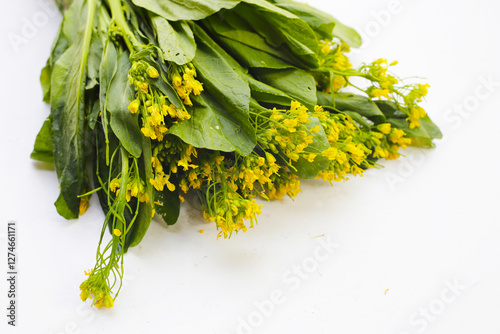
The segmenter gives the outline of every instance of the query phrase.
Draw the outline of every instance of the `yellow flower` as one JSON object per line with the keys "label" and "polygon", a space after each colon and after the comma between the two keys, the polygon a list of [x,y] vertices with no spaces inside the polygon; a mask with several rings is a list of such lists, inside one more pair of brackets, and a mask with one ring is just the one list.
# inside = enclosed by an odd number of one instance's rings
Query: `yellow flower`
{"label": "yellow flower", "polygon": [[288,128],[291,132],[295,131],[295,127],[297,127],[298,123],[296,119],[285,119],[283,122],[284,126]]}
{"label": "yellow flower", "polygon": [[158,71],[153,66],[149,66],[147,70],[148,75],[152,78],[157,78],[159,75]]}
{"label": "yellow flower", "polygon": [[85,196],[80,199],[79,211],[79,215],[83,215],[87,210],[89,206],[89,196]]}
{"label": "yellow flower", "polygon": [[327,44],[326,44],[322,47],[321,51],[324,55],[328,55],[331,51],[331,49],[329,45]]}
{"label": "yellow flower", "polygon": [[297,110],[302,107],[301,103],[297,101],[293,101],[291,102],[291,106],[290,110]]}
{"label": "yellow flower", "polygon": [[119,229],[114,229],[113,232],[114,235],[118,237],[120,237],[122,233],[121,232]]}
{"label": "yellow flower", "polygon": [[137,112],[138,110],[140,105],[140,101],[138,99],[134,99],[129,105],[128,108],[132,114],[138,113]]}
{"label": "yellow flower", "polygon": [[321,129],[321,127],[319,126],[315,126],[309,130],[311,133],[318,133]]}
{"label": "yellow flower", "polygon": [[332,147],[329,148],[322,152],[322,156],[327,157],[329,160],[334,161],[336,159],[338,152],[336,148]]}
{"label": "yellow flower", "polygon": [[389,123],[385,123],[377,125],[377,129],[384,134],[389,134],[391,131],[391,124]]}
{"label": "yellow flower", "polygon": [[175,87],[180,87],[182,84],[182,79],[180,75],[177,74],[173,76],[172,81]]}
{"label": "yellow flower", "polygon": [[147,94],[148,92],[148,84],[145,82],[141,82],[143,83],[138,84],[138,86],[142,93]]}
{"label": "yellow flower", "polygon": [[110,183],[109,187],[112,192],[116,192],[116,189],[120,187],[120,179],[114,178]]}

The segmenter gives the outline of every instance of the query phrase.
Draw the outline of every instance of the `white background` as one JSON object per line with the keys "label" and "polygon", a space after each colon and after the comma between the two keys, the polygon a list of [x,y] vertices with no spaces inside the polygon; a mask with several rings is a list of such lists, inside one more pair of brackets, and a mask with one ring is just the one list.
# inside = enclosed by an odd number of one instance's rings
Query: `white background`
{"label": "white background", "polygon": [[[500,192],[498,136],[500,93],[499,1],[493,0],[468,1],[400,0],[395,8],[387,0],[308,1],[364,33],[366,46],[352,56],[354,65],[381,57],[401,62],[394,70],[401,77],[423,76],[431,86],[425,109],[446,134],[434,150],[406,149],[406,158],[384,163],[385,168],[368,171],[365,176],[331,186],[321,182],[303,182],[303,192],[295,201],[267,202],[257,228],[228,240],[216,240],[216,227],[204,222],[196,205],[184,204],[178,225],[168,228],[155,221],[141,245],[126,254],[126,282],[113,310],[97,310],[79,300],[79,284],[84,278],[83,271],[92,267],[103,215],[95,197],[87,214],[75,222],[59,218],[53,205],[59,191],[55,172],[29,159],[34,139],[50,109],[43,102],[38,78],[61,19],[58,13],[47,14],[38,1],[4,1],[1,13],[0,92],[1,120],[0,125],[0,224],[0,268],[6,272],[6,222],[14,219],[18,224],[19,293],[18,328],[12,329],[6,325],[7,284],[2,273],[0,283],[0,332],[17,333],[207,333],[214,334],[253,333],[476,333],[491,334],[500,332]],[[26,43],[15,47],[8,38],[14,34],[26,37]],[[39,28],[26,35],[22,31],[27,22],[37,22]],[[327,253],[320,242],[337,244],[332,253]],[[281,293],[280,303],[270,305],[270,297]],[[301,278],[291,271],[295,266],[304,272]]]}

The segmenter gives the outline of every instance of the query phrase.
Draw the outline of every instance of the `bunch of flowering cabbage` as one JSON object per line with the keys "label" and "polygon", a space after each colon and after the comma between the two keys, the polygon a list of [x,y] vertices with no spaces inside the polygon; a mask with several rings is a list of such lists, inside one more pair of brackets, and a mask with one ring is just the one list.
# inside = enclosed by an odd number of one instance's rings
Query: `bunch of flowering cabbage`
{"label": "bunch of flowering cabbage", "polygon": [[[176,223],[184,193],[195,192],[202,205],[204,218],[216,224],[222,238],[254,227],[264,201],[297,196],[300,191],[300,179],[320,178],[328,182],[346,180],[349,174],[357,175],[374,166],[379,158],[392,159],[399,157],[399,149],[409,146],[432,147],[432,140],[442,135],[419,105],[427,91],[428,85],[403,83],[388,70],[397,63],[381,59],[354,69],[347,56],[349,48],[361,45],[358,34],[329,15],[306,5],[287,0],[87,0],[57,1],[64,16],[49,59],[41,75],[45,101],[51,104],[51,112],[37,137],[32,158],[54,163],[60,183],[60,195],[55,204],[59,215],[72,220],[86,211],[91,194],[97,193],[105,217],[94,266],[80,287],[82,300],[93,299],[93,305],[111,307],[120,289],[123,272],[123,254],[141,242],[155,214],[169,224]],[[107,229],[113,236],[106,246],[102,243]],[[366,82],[361,88],[352,78],[360,78]]]}

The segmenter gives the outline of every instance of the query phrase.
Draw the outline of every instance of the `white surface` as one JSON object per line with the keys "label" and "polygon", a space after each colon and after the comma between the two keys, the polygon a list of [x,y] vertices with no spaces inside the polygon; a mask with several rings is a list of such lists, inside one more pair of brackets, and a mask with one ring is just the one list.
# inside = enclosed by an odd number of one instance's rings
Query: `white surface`
{"label": "white surface", "polygon": [[[402,77],[423,76],[432,85],[425,108],[447,136],[433,151],[407,149],[405,158],[384,164],[386,168],[367,172],[365,177],[330,186],[319,182],[303,182],[303,193],[294,201],[267,203],[257,228],[228,240],[216,240],[215,227],[203,221],[198,209],[184,204],[178,225],[168,228],[154,221],[142,244],[126,254],[126,284],[113,309],[99,311],[79,301],[79,284],[84,278],[83,271],[94,264],[95,249],[103,215],[94,197],[88,213],[77,221],[67,222],[58,216],[53,205],[58,193],[55,171],[40,169],[29,157],[36,134],[50,109],[43,102],[38,77],[47,57],[60,20],[59,13],[40,26],[16,52],[8,38],[11,33],[20,35],[25,19],[30,21],[43,10],[37,1],[20,0],[4,2],[1,14],[0,93],[3,119],[0,123],[0,185],[0,233],[5,233],[7,220],[18,221],[19,273],[18,328],[8,328],[3,310],[0,315],[0,333],[214,333],[395,333],[498,333],[500,326],[500,242],[498,125],[500,121],[500,85],[495,85],[489,95],[482,82],[490,77],[496,82],[500,81],[498,32],[500,4],[495,0],[461,1],[401,0],[398,13],[384,19],[372,13],[388,9],[391,1],[377,0],[328,1],[310,0],[310,4],[328,11],[345,23],[356,27],[367,35],[367,46],[354,56],[355,64],[381,57],[401,61],[394,71]],[[255,305],[279,293],[283,295],[266,315]],[[0,309],[5,310],[7,285],[3,278],[0,282]],[[312,270],[303,279],[290,272],[294,265]],[[337,247],[331,255],[318,247],[329,238]],[[0,240],[0,267],[5,268],[6,238]],[[260,325],[237,332],[242,320],[247,322]],[[447,287],[456,281],[462,287],[454,292]],[[322,257],[315,267],[314,253]]]}

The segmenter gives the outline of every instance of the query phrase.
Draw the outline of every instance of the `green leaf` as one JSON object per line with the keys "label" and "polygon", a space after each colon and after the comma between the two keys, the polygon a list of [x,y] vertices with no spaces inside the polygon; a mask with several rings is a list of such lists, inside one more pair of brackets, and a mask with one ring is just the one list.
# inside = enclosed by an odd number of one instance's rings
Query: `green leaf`
{"label": "green leaf", "polygon": [[315,126],[319,126],[321,130],[318,133],[312,133],[314,140],[305,150],[306,152],[315,154],[317,155],[312,163],[306,159],[301,156],[298,161],[291,163],[296,169],[295,174],[304,179],[313,179],[317,177],[320,172],[328,168],[330,162],[328,158],[322,156],[322,152],[331,147],[330,146],[326,134],[318,119],[315,117],[311,117],[311,122],[307,126],[308,130]]}
{"label": "green leaf", "polygon": [[31,155],[32,159],[44,162],[53,163],[54,161],[52,135],[51,122],[49,117],[44,122],[41,129],[38,134],[35,141],[33,153],[32,151]]}
{"label": "green leaf", "polygon": [[69,207],[63,196],[63,195],[62,191],[54,204],[59,215],[68,220],[73,219],[77,219],[79,214],[79,212],[75,213],[73,209]]}
{"label": "green leaf", "polygon": [[280,68],[288,68],[295,67],[307,68],[307,66],[300,60],[293,56],[293,54],[283,46],[276,47],[271,45],[266,42],[265,38],[254,32],[252,28],[247,24],[233,11],[228,11],[217,15],[212,16],[202,21],[204,27],[218,42],[229,53],[240,62],[247,67]]}
{"label": "green leaf", "polygon": [[237,64],[200,29],[195,30],[198,47],[193,63],[197,70],[200,81],[204,84],[204,90],[201,95],[192,98],[194,106],[187,111],[192,115],[191,119],[180,122],[171,127],[170,132],[193,146],[228,152],[236,151],[243,155],[248,155],[253,149],[256,143],[255,132],[249,121],[249,112],[250,90],[247,82],[242,78],[244,74]]}
{"label": "green leaf", "polygon": [[174,62],[179,65],[183,65],[189,63],[194,58],[196,50],[196,45],[193,33],[187,22],[183,21],[171,22],[160,16],[155,16],[151,19],[154,27],[157,33],[157,37],[160,48],[162,49],[164,58],[169,61]]}
{"label": "green leaf", "polygon": [[317,54],[319,51],[319,45],[314,32],[307,23],[295,15],[272,4],[264,0],[244,0],[240,5],[235,8],[235,12],[253,28],[258,33],[266,39],[269,44],[276,47],[282,45],[286,45],[289,50],[309,68],[316,68],[319,66]]}
{"label": "green leaf", "polygon": [[54,151],[54,161],[61,188],[61,194],[68,210],[72,212],[73,216],[78,216],[80,200],[78,196],[83,191],[85,175],[85,154],[84,150],[85,140],[85,114],[84,97],[87,72],[87,60],[91,41],[93,24],[96,5],[94,0],[87,1],[86,20],[79,36],[79,41],[70,46],[57,61],[53,68],[51,82],[51,117]]}
{"label": "green leaf", "polygon": [[277,6],[294,14],[299,17],[315,30],[321,38],[331,39],[333,35],[332,35],[335,24],[335,19],[330,15],[307,4],[301,3],[295,1],[285,0],[267,0]]}
{"label": "green leaf", "polygon": [[50,85],[51,75],[52,69],[50,63],[50,59],[48,59],[45,67],[42,69],[40,77],[40,81],[42,86],[43,94],[43,101],[47,103],[50,103]]}
{"label": "green leaf", "polygon": [[378,101],[374,101],[374,102],[383,114],[388,118],[405,118],[405,120],[408,116],[400,111],[400,110],[395,102],[386,100],[376,100]]}
{"label": "green leaf", "polygon": [[298,69],[286,69],[282,70],[264,69],[254,69],[254,76],[259,80],[276,89],[280,90],[289,96],[303,104],[311,111],[317,103],[316,86],[314,77],[305,71]]}
{"label": "green leaf", "polygon": [[347,26],[343,24],[339,21],[335,19],[334,18],[335,26],[333,32],[334,36],[339,38],[345,42],[347,44],[352,47],[357,48],[361,47],[362,43],[362,40],[360,35],[354,29]]}
{"label": "green leaf", "polygon": [[100,37],[98,33],[94,32],[92,37],[92,41],[90,47],[87,64],[87,80],[86,89],[89,90],[93,88],[99,84],[99,75],[101,60],[103,53],[103,45]]}
{"label": "green leaf", "polygon": [[180,122],[171,127],[169,133],[175,135],[180,138],[185,142],[199,148],[204,148],[229,152],[236,151],[243,155],[247,155],[252,152],[255,146],[255,133],[246,133],[255,131],[249,128],[249,124],[241,124],[209,94],[205,92],[200,95],[192,98],[194,106],[186,109],[192,115],[191,119]]}
{"label": "green leaf", "polygon": [[155,209],[156,213],[160,215],[166,224],[170,225],[174,225],[177,221],[180,213],[180,204],[181,204],[179,196],[180,194],[179,188],[178,181],[174,174],[171,174],[169,181],[176,186],[175,191],[170,191],[166,186],[163,191],[155,191]]}
{"label": "green leaf", "polygon": [[343,114],[348,115],[348,116],[362,127],[367,128],[371,128],[373,123],[369,122],[366,118],[357,113],[349,111],[342,111]]}
{"label": "green leaf", "polygon": [[143,136],[139,127],[138,114],[133,114],[129,111],[128,107],[131,101],[135,99],[135,92],[128,80],[128,72],[131,66],[128,56],[128,53],[124,52],[118,56],[116,73],[111,81],[108,92],[106,96],[107,110],[109,111],[111,128],[120,141],[121,145],[134,157],[139,158],[142,151],[142,140]]}
{"label": "green leaf", "polygon": [[235,7],[241,0],[131,0],[136,6],[144,8],[156,14],[161,16],[170,21],[191,20],[199,20],[207,17],[217,12],[223,8],[230,9]]}
{"label": "green leaf", "polygon": [[277,6],[286,10],[298,16],[313,28],[318,34],[322,38],[330,39],[334,36],[339,38],[352,47],[359,48],[362,43],[360,35],[353,29],[343,24],[332,16],[306,4],[288,0],[267,0],[269,1]]}
{"label": "green leaf", "polygon": [[249,75],[246,78],[249,84],[251,91],[251,95],[256,101],[265,103],[276,104],[284,106],[290,106],[293,99],[281,90],[277,89],[255,79]]}

